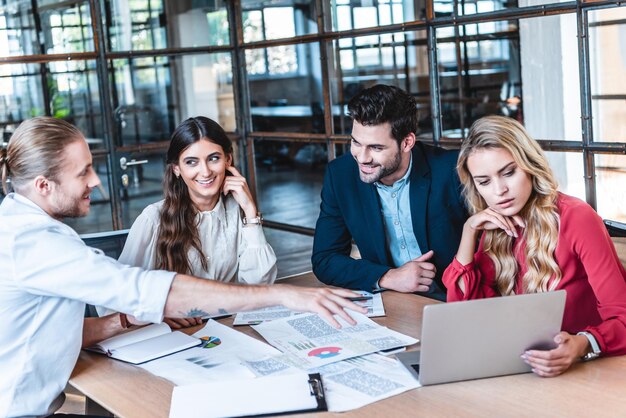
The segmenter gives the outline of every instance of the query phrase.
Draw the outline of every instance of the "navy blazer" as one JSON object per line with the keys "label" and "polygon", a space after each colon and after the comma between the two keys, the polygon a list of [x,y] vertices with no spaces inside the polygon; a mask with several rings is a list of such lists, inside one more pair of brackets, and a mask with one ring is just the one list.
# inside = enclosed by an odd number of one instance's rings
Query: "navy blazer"
{"label": "navy blazer", "polygon": [[[321,197],[320,213],[316,226],[312,257],[313,272],[319,280],[327,284],[346,288],[372,291],[381,277],[394,266],[386,245],[386,240],[381,206],[375,184],[366,184],[360,180],[357,163],[350,153],[329,162],[326,172]],[[442,273],[451,262],[458,249],[464,223],[467,218],[467,212],[461,193],[461,187],[456,171],[457,151],[450,151],[417,142],[412,151],[412,171],[410,175],[410,200],[413,229],[422,254],[434,249],[433,261],[437,270],[435,280],[441,289],[445,291],[441,278]],[[356,244],[362,257],[359,261],[350,257],[352,239]]]}

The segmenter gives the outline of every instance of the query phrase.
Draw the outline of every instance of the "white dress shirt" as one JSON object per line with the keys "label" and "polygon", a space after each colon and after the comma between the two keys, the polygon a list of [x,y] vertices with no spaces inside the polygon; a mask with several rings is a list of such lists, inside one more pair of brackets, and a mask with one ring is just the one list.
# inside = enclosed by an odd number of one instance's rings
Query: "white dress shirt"
{"label": "white dress shirt", "polygon": [[[207,261],[207,270],[203,269],[199,254],[195,249],[191,249],[188,255],[191,268],[190,274],[199,277],[227,282],[254,284],[264,283],[269,284],[274,282],[277,274],[276,257],[272,248],[266,240],[261,225],[243,226],[240,214],[240,207],[231,195],[220,199],[213,210],[200,212],[197,216],[199,236],[203,253]],[[149,269],[154,268],[156,261],[156,246],[163,200],[146,207],[133,224],[119,259],[122,263]]]}
{"label": "white dress shirt", "polygon": [[5,197],[0,206],[0,344],[0,417],[41,416],[53,412],[50,408],[62,393],[76,362],[81,346],[85,303],[104,306],[133,315],[141,320],[160,323],[174,273],[159,271],[148,272],[142,269],[123,265],[105,255],[99,250],[87,247],[72,228],[52,218],[33,202],[20,195],[12,193]]}

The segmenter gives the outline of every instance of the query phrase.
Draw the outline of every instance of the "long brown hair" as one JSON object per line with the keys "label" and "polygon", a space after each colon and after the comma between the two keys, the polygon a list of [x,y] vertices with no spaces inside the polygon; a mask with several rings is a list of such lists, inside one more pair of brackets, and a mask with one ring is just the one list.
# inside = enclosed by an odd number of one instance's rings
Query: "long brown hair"
{"label": "long brown hair", "polygon": [[[457,166],[459,177],[464,188],[464,194],[470,210],[474,214],[487,208],[487,204],[477,190],[472,176],[467,166],[467,159],[478,149],[500,148],[509,151],[518,167],[531,176],[533,189],[528,201],[520,213],[526,224],[524,230],[526,262],[528,269],[522,280],[525,293],[544,292],[555,288],[561,277],[561,272],[554,255],[558,239],[559,225],[559,216],[557,208],[557,183],[544,154],[538,143],[530,137],[522,125],[513,119],[500,116],[487,116],[476,121],[471,127],[467,137],[462,144]],[[502,229],[484,231],[484,250],[494,263],[497,289],[501,295],[509,295],[514,293],[518,267],[513,251],[514,238],[507,235]]]}
{"label": "long brown hair", "polygon": [[183,274],[191,273],[191,267],[189,257],[190,251],[194,250],[198,252],[203,269],[207,271],[207,262],[202,250],[198,229],[198,212],[189,195],[188,189],[182,178],[178,177],[174,174],[174,166],[179,164],[179,159],[182,152],[192,144],[201,140],[206,140],[221,146],[226,156],[232,155],[232,143],[218,123],[206,117],[194,117],[186,120],[177,127],[172,135],[170,145],[167,153],[166,168],[163,183],[165,200],[160,215],[160,221],[156,249],[156,268],[172,271]]}

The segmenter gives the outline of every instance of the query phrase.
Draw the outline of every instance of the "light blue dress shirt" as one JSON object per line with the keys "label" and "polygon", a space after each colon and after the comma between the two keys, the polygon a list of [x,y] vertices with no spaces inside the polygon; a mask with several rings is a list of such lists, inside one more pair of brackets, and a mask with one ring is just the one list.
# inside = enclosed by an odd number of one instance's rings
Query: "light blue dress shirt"
{"label": "light blue dress shirt", "polygon": [[410,188],[409,176],[412,168],[412,156],[406,173],[403,177],[390,186],[385,185],[379,182],[375,182],[376,189],[380,199],[385,230],[387,248],[390,254],[395,267],[401,266],[407,262],[422,255],[421,251],[414,233],[411,214],[409,187]]}

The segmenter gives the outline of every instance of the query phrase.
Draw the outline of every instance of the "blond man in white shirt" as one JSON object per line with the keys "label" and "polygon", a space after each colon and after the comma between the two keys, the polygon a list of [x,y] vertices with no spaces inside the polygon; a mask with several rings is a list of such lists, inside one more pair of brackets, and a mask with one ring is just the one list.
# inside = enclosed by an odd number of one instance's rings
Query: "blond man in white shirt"
{"label": "blond man in white shirt", "polygon": [[[63,121],[46,117],[38,117],[22,123],[10,140],[7,151],[0,151],[0,170],[5,191],[9,177],[15,193],[9,193],[0,206],[0,314],[4,320],[0,332],[0,417],[29,416],[45,416],[55,411],[62,402],[62,393],[83,344],[87,345],[116,334],[124,328],[127,313],[141,321],[160,322],[165,314],[170,317],[192,317],[224,310],[239,311],[280,304],[296,309],[316,312],[338,327],[334,314],[354,323],[343,308],[364,311],[344,298],[356,295],[347,290],[299,288],[285,285],[233,285],[165,271],[146,271],[140,268],[123,265],[84,244],[74,230],[61,222],[62,218],[84,216],[89,212],[91,190],[101,184],[92,166],[91,155],[83,135],[73,126]],[[125,313],[93,318],[83,319],[85,303],[103,306]]]}

